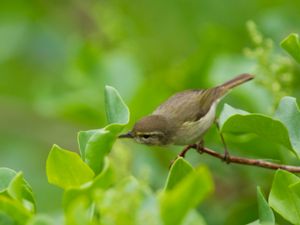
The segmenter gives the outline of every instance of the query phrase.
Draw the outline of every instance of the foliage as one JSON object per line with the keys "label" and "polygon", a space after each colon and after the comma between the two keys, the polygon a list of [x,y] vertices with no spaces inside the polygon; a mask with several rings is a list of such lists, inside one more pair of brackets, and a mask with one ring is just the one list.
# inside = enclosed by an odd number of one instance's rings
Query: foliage
{"label": "foliage", "polygon": [[49,183],[54,184],[62,188],[67,189],[79,186],[89,181],[94,177],[94,173],[81,159],[78,154],[62,149],[56,145],[54,145],[51,150],[47,161],[46,170],[48,175],[48,179]]}
{"label": "foliage", "polygon": [[284,171],[278,170],[275,175],[274,178],[271,190],[269,197],[269,203],[272,208],[282,216],[293,224],[299,224],[300,222],[299,208],[300,200],[298,195],[299,193],[299,185],[297,185],[300,180],[297,176]]}
{"label": "foliage", "polygon": [[[88,131],[79,133],[78,140],[84,162],[77,153],[65,150],[55,145],[51,149],[47,162],[47,174],[49,183],[56,185],[64,189],[64,204],[66,224],[140,224],[147,219],[147,224],[189,224],[204,223],[200,215],[193,210],[200,202],[213,191],[213,181],[208,169],[202,166],[194,170],[190,164],[182,158],[178,158],[173,165],[164,191],[155,193],[140,181],[131,176],[115,178],[115,172],[106,156],[110,152],[112,144],[107,145],[107,142],[113,143],[124,126],[128,123],[129,117],[128,109],[115,89],[111,87],[106,87],[106,109],[110,124],[104,128],[106,132]],[[10,198],[1,201],[3,205],[2,209],[6,213],[2,220],[9,216],[18,224],[25,224],[27,220],[29,224],[38,224],[40,220],[36,218],[32,220],[33,214],[27,208],[20,208],[15,215],[11,214],[17,208],[9,204],[17,204],[28,196],[27,192],[20,190],[23,186],[30,190],[20,174],[17,174],[9,169],[2,168],[1,189],[3,193],[7,191]],[[97,159],[97,163],[89,161],[87,151]],[[98,155],[99,149],[106,153]],[[46,224],[51,223],[46,218]],[[173,216],[176,211],[176,217]],[[31,198],[33,200],[31,191]]]}
{"label": "foliage", "polygon": [[223,133],[228,132],[240,134],[253,133],[265,139],[265,140],[280,144],[292,151],[299,157],[300,153],[300,135],[299,131],[300,121],[300,112],[296,102],[296,99],[291,97],[282,98],[274,116],[272,117],[261,114],[255,113],[248,113],[248,112],[236,109],[226,104],[220,116],[221,130]]}
{"label": "foliage", "polygon": [[[104,128],[96,130],[82,131],[78,133],[78,141],[81,157],[76,153],[63,149],[56,145],[52,147],[47,160],[47,174],[49,183],[56,185],[64,189],[65,224],[139,224],[143,223],[171,225],[190,224],[205,224],[199,213],[195,211],[195,207],[211,194],[214,188],[213,180],[208,168],[201,166],[195,169],[185,160],[180,157],[176,159],[170,169],[164,190],[155,193],[144,183],[131,176],[119,177],[116,172],[117,165],[112,166],[114,162],[107,158],[117,137],[129,120],[129,110],[118,93],[114,88],[106,86],[105,93],[106,112],[109,124]],[[253,133],[271,142],[280,144],[292,151],[298,156],[300,152],[298,140],[299,136],[298,129],[300,114],[295,98],[285,97],[281,101],[273,117],[255,113],[250,113],[225,105],[220,117],[221,127],[221,132],[228,132],[238,134]],[[7,168],[0,168],[0,198],[1,222],[8,224],[53,224],[49,218],[38,215],[34,217],[35,207],[35,201],[30,187],[23,177],[21,172],[17,173]],[[275,218],[270,206],[283,217],[294,224],[300,224],[300,217],[298,212],[300,208],[300,178],[286,171],[278,170],[275,175],[269,198],[269,204],[265,199],[259,187],[257,193],[259,219],[251,224],[275,224]]]}
{"label": "foliage", "polygon": [[28,183],[24,180],[22,172],[17,173],[11,169],[5,168],[0,168],[0,220],[1,224],[8,224],[6,225],[15,224],[24,224],[30,217],[34,215],[36,205],[31,188]]}
{"label": "foliage", "polygon": [[[130,105],[133,117],[144,114],[173,91],[189,87],[207,86],[211,78],[207,78],[217,64],[212,63],[221,58],[218,54],[239,49],[246,44],[237,29],[237,22],[224,20],[214,24],[202,22],[205,10],[199,13],[194,6],[189,9],[181,3],[174,2],[174,6],[168,8],[170,18],[164,19],[157,15],[165,15],[164,7],[156,7],[137,2],[131,6],[114,2],[101,3],[88,13],[89,3],[77,3],[68,11],[62,8],[63,14],[73,15],[74,8],[79,21],[84,21],[80,31],[82,36],[62,29],[64,34],[60,36],[53,30],[44,27],[54,10],[40,20],[32,41],[23,27],[31,28],[37,19],[26,4],[20,6],[19,16],[22,23],[18,24],[18,19],[4,29],[0,29],[2,43],[6,43],[0,54],[0,61],[5,63],[2,71],[4,75],[0,90],[5,96],[13,96],[29,104],[42,116],[63,118],[68,121],[76,121],[75,127],[98,126],[103,123],[104,113],[101,92],[98,87],[103,83],[115,84]],[[253,185],[269,186],[269,172],[257,173],[255,169],[247,170],[242,167],[232,171],[232,167],[213,162],[209,168],[203,165],[194,166],[197,158],[177,159],[170,169],[164,188],[159,182],[166,175],[160,165],[168,163],[168,152],[146,153],[143,146],[135,147],[139,149],[138,154],[126,145],[116,141],[118,135],[129,122],[129,111],[117,91],[111,87],[105,87],[104,100],[108,124],[102,128],[78,132],[79,154],[53,145],[46,162],[48,182],[63,189],[63,212],[45,215],[36,212],[36,202],[30,186],[21,173],[7,168],[0,168],[0,224],[61,224],[60,217],[64,215],[65,224],[184,224],[204,224],[217,220],[216,212],[227,220],[227,224],[241,224],[259,218],[252,224],[261,224],[290,223],[299,223],[298,209],[299,187],[298,177],[285,171],[276,171],[267,202],[260,188],[257,189],[257,214],[247,208],[234,211],[237,204],[251,205],[252,201],[245,197],[254,192]],[[278,52],[271,39],[264,38],[257,30],[254,23],[249,22],[248,26],[255,49],[246,49],[246,55],[255,61],[256,84],[269,91],[267,101],[255,97],[258,86],[251,88],[248,97],[238,96],[230,100],[231,105],[238,105],[243,111],[226,104],[221,113],[222,130],[233,149],[257,149],[257,152],[245,152],[250,155],[269,157],[284,162],[299,162],[295,155],[299,155],[299,110],[295,98],[283,96],[297,96],[298,86],[295,62],[299,62],[299,42],[297,34],[291,34],[280,44],[295,60]],[[54,130],[45,131],[46,145],[54,140],[69,149],[73,149],[72,142],[65,141],[64,126],[59,129],[53,123]],[[30,125],[31,118],[26,114],[15,125],[9,122],[0,124],[6,129],[14,126],[25,127],[26,121]],[[176,23],[177,9],[183,10],[181,31],[171,26]],[[263,110],[255,108],[257,103],[273,110],[272,114],[250,112]],[[150,165],[151,172],[139,168],[137,163]],[[216,145],[216,138],[208,134],[208,144]],[[241,61],[232,60],[229,66],[239,67]],[[20,110],[11,109],[5,104],[3,111],[7,108],[10,115]],[[135,160],[128,162],[128,151],[135,155]],[[162,163],[152,163],[154,153]],[[55,18],[61,23],[74,23],[65,19]],[[53,8],[47,2],[41,11]],[[231,30],[222,30],[226,24],[232,24]],[[9,3],[4,3],[2,11],[9,10]],[[25,14],[34,17],[29,20],[22,20]],[[212,1],[212,9],[222,17]],[[149,79],[138,75],[145,72],[149,75]],[[26,153],[26,145],[20,144],[20,148]],[[186,30],[193,31],[193,37],[187,35]],[[22,152],[17,152],[18,160],[22,159]],[[228,173],[226,168],[231,168],[230,182]],[[160,22],[156,24],[152,12]],[[10,143],[18,143],[15,136]],[[241,104],[246,99],[250,102],[245,105]],[[33,176],[28,178],[36,185]],[[15,51],[19,45],[22,52]],[[23,129],[22,137],[28,135]],[[104,9],[99,16],[99,7]],[[51,201],[45,201],[47,205],[51,205]],[[148,24],[144,28],[139,24]],[[9,46],[15,46],[11,52]],[[194,15],[188,12],[195,10]],[[243,18],[249,17],[240,13]],[[223,48],[228,41],[228,47]],[[47,191],[41,194],[47,196]],[[191,16],[194,22],[190,23]],[[21,82],[16,84],[18,78]]]}
{"label": "foliage", "polygon": [[[186,161],[179,157],[174,163],[170,171],[165,190],[162,194],[160,199],[161,209],[160,207],[162,219],[165,225],[169,225],[173,224],[177,225],[181,224],[186,215],[202,201],[213,189],[213,185],[211,176],[207,168],[203,167],[199,167],[194,171],[190,171],[190,165]],[[193,221],[190,221],[190,223],[197,223],[197,220]]]}
{"label": "foliage", "polygon": [[[283,96],[290,95],[292,92],[295,79],[295,68],[289,57],[279,54],[274,53],[274,45],[273,41],[269,38],[264,38],[262,34],[258,31],[256,25],[253,21],[249,21],[247,25],[252,41],[255,47],[254,49],[246,48],[245,53],[248,57],[256,61],[256,67],[255,71],[256,77],[256,83],[260,84],[263,88],[268,90],[272,96],[273,100],[273,106],[268,106],[274,110],[275,107],[279,101]],[[295,35],[291,35],[281,42],[282,43],[282,47],[288,51],[294,57],[298,48],[299,48],[297,41],[296,43]],[[291,51],[286,49],[294,49],[294,52],[291,53]],[[293,37],[294,41],[287,41],[291,39],[291,36]]]}
{"label": "foliage", "polygon": [[259,222],[262,224],[275,224],[275,219],[274,214],[270,207],[265,199],[265,198],[262,192],[260,187],[258,187],[257,190],[257,198],[258,204],[259,218]]}
{"label": "foliage", "polygon": [[299,35],[294,33],[292,33],[281,42],[281,47],[285,49],[299,64],[300,62],[300,48]]}

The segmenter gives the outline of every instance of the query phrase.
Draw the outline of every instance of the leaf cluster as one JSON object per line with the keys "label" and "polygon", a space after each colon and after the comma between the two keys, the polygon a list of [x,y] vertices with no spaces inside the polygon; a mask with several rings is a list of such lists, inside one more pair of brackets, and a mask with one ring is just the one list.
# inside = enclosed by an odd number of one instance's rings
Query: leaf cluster
{"label": "leaf cluster", "polygon": [[[199,204],[214,191],[214,183],[209,169],[203,165],[194,168],[184,159],[180,157],[176,159],[169,172],[164,188],[158,191],[154,191],[144,182],[137,179],[130,174],[120,173],[120,167],[109,155],[119,134],[129,121],[129,110],[119,94],[113,87],[107,86],[105,90],[105,106],[108,123],[104,128],[78,132],[78,138],[79,154],[54,145],[49,153],[46,165],[46,170],[49,183],[64,189],[63,199],[64,217],[64,224],[117,225],[127,224],[137,225],[141,224],[174,225],[206,224],[201,215],[196,209]],[[221,132],[237,134],[254,134],[263,138],[267,141],[278,144],[291,151],[298,158],[300,154],[300,112],[295,98],[289,97],[283,97],[280,102],[273,116],[255,113],[251,113],[225,105],[220,117],[221,127]],[[58,223],[48,217],[36,213],[36,203],[30,186],[23,177],[22,172],[16,172],[7,168],[0,168],[0,224],[20,224],[33,225],[42,224],[49,225]],[[269,196],[267,201],[258,186],[257,191],[258,213],[259,219],[251,224],[275,224],[274,211],[293,224],[300,224],[300,178],[286,171],[278,170],[275,174]],[[293,34],[282,42],[282,46],[298,61],[300,57],[299,41]]]}

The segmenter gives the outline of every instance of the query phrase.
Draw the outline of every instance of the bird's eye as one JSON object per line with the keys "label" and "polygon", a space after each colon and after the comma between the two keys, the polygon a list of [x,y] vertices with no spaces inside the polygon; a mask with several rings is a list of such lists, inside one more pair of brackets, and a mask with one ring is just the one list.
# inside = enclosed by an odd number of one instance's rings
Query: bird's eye
{"label": "bird's eye", "polygon": [[147,139],[151,136],[149,135],[143,135],[141,136],[145,139]]}

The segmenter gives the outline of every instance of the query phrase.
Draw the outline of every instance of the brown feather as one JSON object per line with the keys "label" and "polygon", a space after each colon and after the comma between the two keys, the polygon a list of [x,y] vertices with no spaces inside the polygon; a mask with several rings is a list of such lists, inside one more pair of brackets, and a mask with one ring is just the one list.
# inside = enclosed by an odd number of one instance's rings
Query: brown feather
{"label": "brown feather", "polygon": [[215,114],[218,101],[221,98],[231,89],[241,84],[254,78],[254,76],[247,74],[242,74],[214,88],[199,90],[189,90],[178,93],[172,96],[159,106],[152,114],[147,116],[136,122],[131,132],[119,137],[127,137],[134,138],[137,142],[150,145],[161,145],[172,144],[182,145],[191,144],[199,141],[212,124],[215,119]]}
{"label": "brown feather", "polygon": [[219,99],[225,95],[230,89],[235,87],[241,84],[254,78],[254,76],[249,74],[242,74],[216,87],[208,89],[198,90],[187,90],[176,94],[172,96],[159,106],[153,113],[155,115],[163,115],[170,119],[170,120],[175,119],[177,120],[179,126],[183,123],[187,121],[196,121],[203,117],[209,110],[212,104]]}
{"label": "brown feather", "polygon": [[229,90],[233,88],[250,80],[254,79],[254,76],[250,74],[244,73],[245,74],[241,74],[234,78],[226,82],[219,86],[218,87],[221,91],[221,92],[225,93]]}

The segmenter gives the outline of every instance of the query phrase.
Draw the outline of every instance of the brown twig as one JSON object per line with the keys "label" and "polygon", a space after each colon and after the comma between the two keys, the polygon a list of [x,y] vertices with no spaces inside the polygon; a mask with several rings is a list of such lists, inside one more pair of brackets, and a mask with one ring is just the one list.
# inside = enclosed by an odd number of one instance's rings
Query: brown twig
{"label": "brown twig", "polygon": [[[233,156],[229,155],[227,159],[229,163],[234,163],[238,164],[254,166],[266,168],[275,170],[280,169],[288,171],[294,173],[300,173],[300,165],[299,167],[297,166],[285,165],[273,163],[258,159],[242,158],[244,157]],[[199,148],[197,145],[190,145],[186,148],[185,149],[185,154],[188,150],[186,149],[196,149],[200,154],[204,153],[208,154],[212,156],[223,160],[224,159],[224,155],[214,151],[208,148],[204,147],[203,146]]]}

